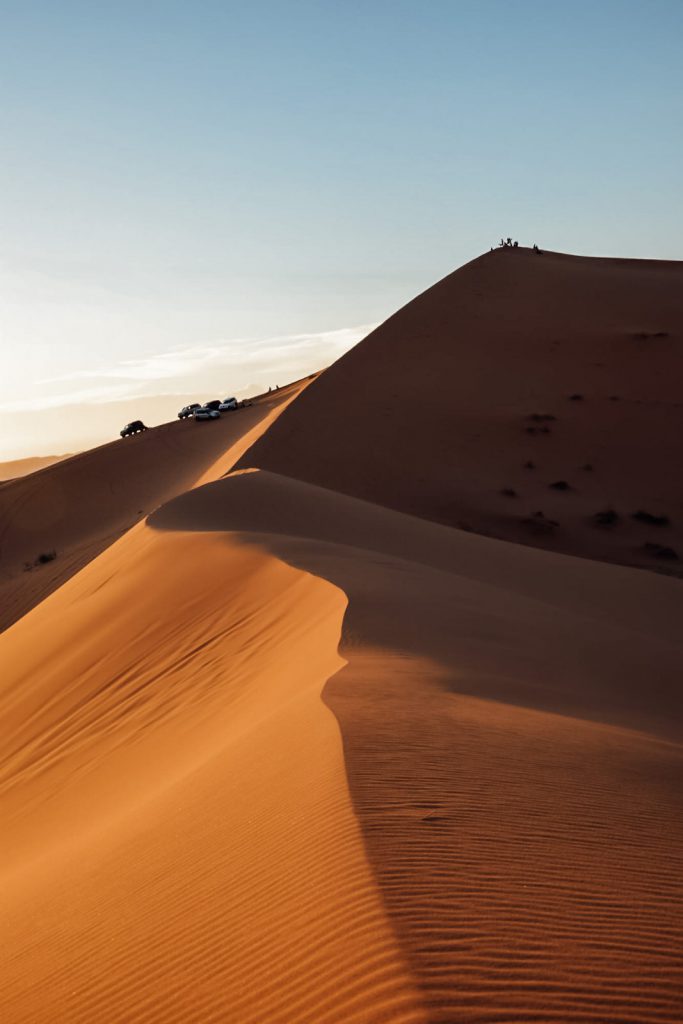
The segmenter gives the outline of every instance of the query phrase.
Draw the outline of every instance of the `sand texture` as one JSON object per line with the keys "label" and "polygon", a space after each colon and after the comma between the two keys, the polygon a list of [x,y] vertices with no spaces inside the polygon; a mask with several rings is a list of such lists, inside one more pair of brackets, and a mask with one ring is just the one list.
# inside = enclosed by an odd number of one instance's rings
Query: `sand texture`
{"label": "sand texture", "polygon": [[[174,423],[79,456],[0,488],[6,629],[0,636],[0,773],[3,1023],[44,1024],[57,1021],[384,1024],[677,1024],[683,1019],[683,586],[675,571],[644,571],[630,531],[660,530],[674,546],[681,498],[677,474],[648,475],[631,451],[633,431],[657,426],[636,401],[610,433],[594,396],[588,401],[588,351],[610,348],[625,400],[627,378],[677,423],[681,349],[673,331],[682,270],[675,266],[519,252],[487,254],[420,297],[307,387],[297,384],[215,424]],[[585,493],[548,492],[580,509],[553,534],[519,534],[484,486],[508,463],[507,431],[527,406],[540,407],[569,371],[571,339],[586,398],[566,402],[566,435],[524,435],[556,455],[576,456],[581,415],[601,429],[616,499],[669,515],[669,525],[621,520],[604,534],[581,519]],[[453,376],[454,352],[471,333],[470,370],[484,374],[486,348],[503,361],[497,398]],[[639,379],[621,329],[629,317],[645,331],[646,292],[650,299],[649,331],[668,331]],[[436,392],[424,417],[402,400],[412,389],[421,396],[428,375]],[[531,358],[543,328],[560,342],[545,360]],[[23,570],[23,563],[49,544],[59,551],[54,561]],[[458,528],[443,511],[468,502],[469,530]],[[471,453],[460,432],[472,417],[484,425]],[[498,296],[501,335],[482,295]],[[504,353],[516,337],[519,375]],[[342,422],[343,393],[356,395]],[[662,451],[673,458],[675,437],[666,437]]]}

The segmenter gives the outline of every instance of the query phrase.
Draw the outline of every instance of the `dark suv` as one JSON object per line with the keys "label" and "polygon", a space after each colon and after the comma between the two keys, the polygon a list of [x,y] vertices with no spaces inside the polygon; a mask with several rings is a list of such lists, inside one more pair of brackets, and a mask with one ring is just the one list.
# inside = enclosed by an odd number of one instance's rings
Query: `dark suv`
{"label": "dark suv", "polygon": [[138,420],[137,421],[133,421],[125,426],[120,432],[121,439],[147,430],[147,428],[142,421]]}
{"label": "dark suv", "polygon": [[193,415],[195,410],[201,407],[199,403],[192,403],[185,406],[177,413],[179,419],[191,418]]}

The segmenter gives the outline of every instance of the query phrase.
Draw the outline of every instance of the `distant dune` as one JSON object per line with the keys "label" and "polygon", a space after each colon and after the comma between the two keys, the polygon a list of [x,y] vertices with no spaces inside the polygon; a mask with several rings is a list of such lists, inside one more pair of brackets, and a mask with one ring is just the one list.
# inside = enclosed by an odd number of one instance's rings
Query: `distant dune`
{"label": "distant dune", "polygon": [[55,455],[51,456],[33,457],[9,461],[0,464],[0,482],[25,476],[70,457],[70,455]]}
{"label": "distant dune", "polygon": [[[683,475],[679,471],[683,422],[683,263],[589,258],[521,249],[498,249],[467,264],[405,306],[330,368],[243,460],[242,465],[256,465],[449,525],[568,553],[671,571],[683,567]],[[647,516],[671,520],[666,526],[649,523]],[[662,549],[674,549],[681,562],[662,554]]]}
{"label": "distant dune", "polygon": [[[683,633],[683,588],[675,561],[641,545],[680,546],[680,405],[680,266],[533,254],[523,250],[486,254],[415,300],[315,381],[298,382],[214,423],[175,422],[91,451],[0,487],[0,590],[5,630],[0,636],[0,778],[3,986],[3,1022],[314,1024],[679,1024],[683,1017]],[[595,507],[619,518],[591,521]]]}
{"label": "distant dune", "polygon": [[[253,405],[212,423],[199,423],[189,420],[168,423],[131,438],[113,442],[69,458],[41,472],[0,485],[0,629],[9,625],[113,542],[118,537],[164,501],[201,482],[224,473],[291,398],[307,384],[306,380],[263,397]],[[35,559],[54,551],[57,557],[38,567],[34,566]]]}

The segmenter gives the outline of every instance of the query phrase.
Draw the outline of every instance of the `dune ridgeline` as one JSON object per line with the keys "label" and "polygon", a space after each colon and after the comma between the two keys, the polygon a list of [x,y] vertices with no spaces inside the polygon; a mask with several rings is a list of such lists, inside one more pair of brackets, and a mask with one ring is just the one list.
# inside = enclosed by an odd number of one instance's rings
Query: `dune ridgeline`
{"label": "dune ridgeline", "polygon": [[683,264],[586,258],[518,249],[485,253],[412,301],[320,376],[286,387],[212,423],[174,422],[81,454],[0,486],[0,710],[4,742],[0,764],[3,1022],[285,1024],[529,1024],[678,1024],[683,1018],[683,686],[683,483],[680,448],[683,423]]}

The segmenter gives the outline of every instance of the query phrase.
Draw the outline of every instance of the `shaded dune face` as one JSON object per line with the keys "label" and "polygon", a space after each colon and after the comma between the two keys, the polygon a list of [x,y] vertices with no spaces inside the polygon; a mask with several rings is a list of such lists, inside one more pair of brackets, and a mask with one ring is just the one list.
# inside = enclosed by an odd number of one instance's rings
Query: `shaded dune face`
{"label": "shaded dune face", "polygon": [[[683,560],[683,483],[678,466],[683,425],[683,263],[598,259],[520,249],[491,252],[464,266],[406,305],[327,371],[256,445],[241,465],[255,465],[426,518],[523,543],[599,559],[678,572],[681,565],[658,554],[658,548],[673,548]],[[631,518],[639,509],[671,519],[664,529]],[[608,527],[597,523],[594,516],[610,509],[619,515]],[[560,480],[570,485],[563,489],[552,488]]]}
{"label": "shaded dune face", "polygon": [[681,1015],[683,876],[681,713],[680,668],[683,658],[677,624],[683,607],[679,584],[663,578],[518,548],[434,526],[262,472],[227,479],[171,503],[152,518],[156,528],[246,529],[277,556],[340,587],[349,598],[340,649],[348,664],[328,682],[323,697],[341,726],[349,788],[382,899],[420,989],[429,1021],[677,1022]]}
{"label": "shaded dune face", "polygon": [[422,991],[430,1021],[627,1021],[637,1023],[681,1020],[683,867],[680,793],[683,775],[681,750],[640,735],[444,694],[422,663],[362,660],[326,689],[326,700],[337,716],[344,738],[349,785],[384,902]]}

